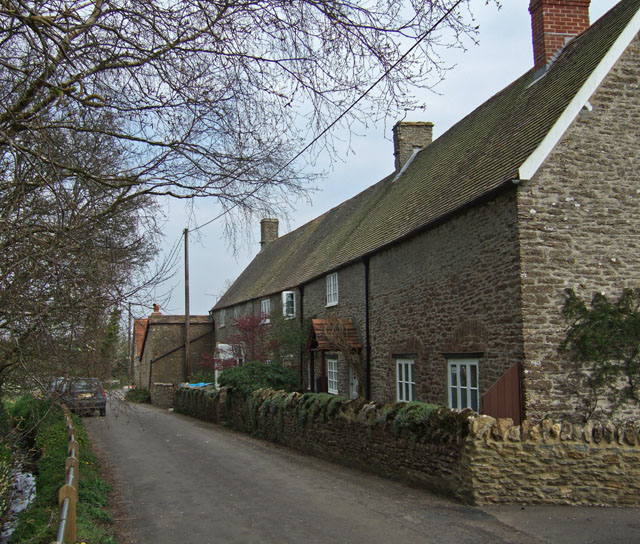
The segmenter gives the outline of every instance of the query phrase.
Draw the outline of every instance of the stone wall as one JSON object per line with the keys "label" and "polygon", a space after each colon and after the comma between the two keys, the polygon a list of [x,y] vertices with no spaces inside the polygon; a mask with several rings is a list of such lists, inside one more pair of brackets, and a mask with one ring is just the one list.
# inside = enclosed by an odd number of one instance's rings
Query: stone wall
{"label": "stone wall", "polygon": [[[590,100],[592,111],[583,110],[533,179],[521,181],[518,191],[518,209],[521,243],[524,352],[524,382],[527,418],[549,417],[583,419],[588,409],[589,389],[574,380],[573,366],[557,351],[569,325],[561,314],[566,288],[571,288],[588,304],[598,291],[616,300],[624,288],[640,287],[640,153],[638,143],[638,127],[640,123],[640,84],[637,76],[640,63],[640,36],[636,38]],[[640,417],[640,406],[616,413],[620,420]],[[609,414],[595,414],[599,418]]]}
{"label": "stone wall", "polygon": [[486,416],[474,416],[469,419],[470,430],[465,447],[465,455],[472,473],[472,485],[477,503],[523,503],[628,506],[640,506],[640,421],[622,425],[591,423],[581,425],[544,419],[538,424],[526,419],[521,426],[514,426],[509,419],[496,419]]}
{"label": "stone wall", "polygon": [[537,423],[525,421],[522,426],[514,426],[511,420],[476,415],[469,411],[457,412],[420,403],[386,405],[382,406],[360,400],[351,401],[330,395],[289,393],[262,390],[247,396],[225,390],[211,391],[200,389],[176,388],[174,407],[176,411],[216,423],[226,422],[233,427],[306,453],[422,487],[473,504],[512,503],[617,505],[640,506],[640,421],[621,426],[588,423],[582,426],[548,420]]}
{"label": "stone wall", "polygon": [[175,395],[174,410],[211,422],[227,422],[232,427],[290,447],[298,451],[430,489],[465,502],[473,502],[467,471],[463,470],[464,437],[467,431],[466,420],[469,414],[457,414],[447,410],[440,410],[428,420],[419,414],[416,406],[400,405],[381,407],[358,400],[349,401],[332,395],[311,393],[301,394],[259,390],[258,394],[244,396],[224,389],[218,392],[188,388],[178,388]]}
{"label": "stone wall", "polygon": [[174,392],[175,388],[172,383],[153,383],[150,389],[151,403],[155,406],[167,409],[173,407],[174,401]]}

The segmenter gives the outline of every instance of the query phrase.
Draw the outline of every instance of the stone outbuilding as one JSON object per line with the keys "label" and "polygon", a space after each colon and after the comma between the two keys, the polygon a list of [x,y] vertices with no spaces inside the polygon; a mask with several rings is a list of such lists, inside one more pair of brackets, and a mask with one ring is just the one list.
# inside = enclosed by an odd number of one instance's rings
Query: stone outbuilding
{"label": "stone outbuilding", "polygon": [[[154,383],[175,384],[186,382],[187,374],[185,352],[185,315],[165,315],[160,312],[158,306],[154,304],[154,311],[146,320],[136,320],[135,335],[135,344],[141,346],[138,348],[139,356],[134,361],[134,379],[137,386],[150,389]],[[213,322],[210,315],[190,315],[190,351],[191,368],[197,372],[204,355],[212,360],[215,348]],[[139,334],[143,333],[142,339]]]}

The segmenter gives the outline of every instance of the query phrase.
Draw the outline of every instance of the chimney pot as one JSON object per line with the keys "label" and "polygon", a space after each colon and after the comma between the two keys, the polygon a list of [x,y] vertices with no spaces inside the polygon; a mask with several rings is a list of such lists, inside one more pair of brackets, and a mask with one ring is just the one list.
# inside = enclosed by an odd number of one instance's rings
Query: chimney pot
{"label": "chimney pot", "polygon": [[433,123],[429,122],[406,122],[402,121],[397,123],[393,128],[395,166],[395,170],[399,171],[402,167],[413,154],[416,148],[421,149],[432,143]]}
{"label": "chimney pot", "polygon": [[531,0],[529,10],[531,15],[534,57],[534,64],[536,69],[544,67],[558,51],[562,49],[570,39],[584,32],[589,26],[589,10],[590,0]]}
{"label": "chimney pot", "polygon": [[265,218],[260,221],[261,229],[261,242],[260,240],[261,247],[261,251],[270,243],[279,238],[278,230],[279,224],[279,220],[274,218]]}

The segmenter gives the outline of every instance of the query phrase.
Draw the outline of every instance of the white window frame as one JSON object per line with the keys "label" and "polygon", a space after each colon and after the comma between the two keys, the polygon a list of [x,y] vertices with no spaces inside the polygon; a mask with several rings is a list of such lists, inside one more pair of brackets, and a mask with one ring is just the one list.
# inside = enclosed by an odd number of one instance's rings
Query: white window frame
{"label": "white window frame", "polygon": [[[296,318],[296,295],[295,291],[282,291],[282,307],[283,317],[287,319]],[[290,298],[291,300],[291,305],[292,311],[288,313],[287,308],[288,304],[286,300]]]}
{"label": "white window frame", "polygon": [[240,316],[240,307],[237,305],[233,307],[233,315],[234,319],[238,319]]}
{"label": "white window frame", "polygon": [[326,360],[327,370],[327,389],[328,393],[337,395],[339,386],[338,385],[339,376],[338,369],[338,356],[327,356]]}
{"label": "white window frame", "polygon": [[220,311],[219,318],[219,324],[220,328],[226,327],[225,326],[225,309],[221,309]]}
{"label": "white window frame", "polygon": [[[448,398],[449,408],[457,410],[461,410],[465,408],[470,408],[479,413],[480,409],[479,372],[479,358],[451,358],[447,360],[447,382]],[[475,383],[471,383],[475,372]]]}
{"label": "white window frame", "polygon": [[265,299],[261,300],[261,309],[262,323],[270,323],[270,316],[271,312],[270,303],[270,299],[266,298],[268,299]]}
{"label": "white window frame", "polygon": [[397,402],[411,402],[416,400],[415,387],[415,359],[409,358],[396,358],[396,390]]}
{"label": "white window frame", "polygon": [[326,276],[326,307],[334,306],[338,304],[339,297],[338,278],[338,273],[334,272]]}

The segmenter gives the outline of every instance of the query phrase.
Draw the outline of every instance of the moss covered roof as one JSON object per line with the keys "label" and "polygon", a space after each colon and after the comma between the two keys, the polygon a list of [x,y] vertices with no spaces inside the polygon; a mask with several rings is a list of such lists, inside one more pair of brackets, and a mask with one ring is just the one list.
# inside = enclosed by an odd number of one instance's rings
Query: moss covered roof
{"label": "moss covered roof", "polygon": [[471,113],[417,154],[411,163],[395,181],[393,174],[310,222],[269,244],[254,259],[214,307],[218,309],[290,289],[379,250],[440,220],[518,178],[519,168],[539,145],[640,7],[640,0],[623,0],[579,37],[571,41],[540,79],[540,73],[532,69]]}

